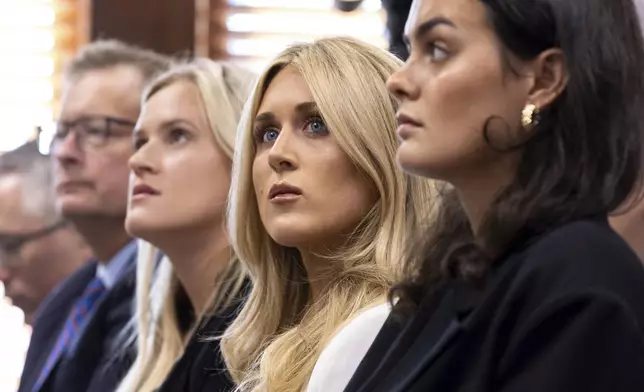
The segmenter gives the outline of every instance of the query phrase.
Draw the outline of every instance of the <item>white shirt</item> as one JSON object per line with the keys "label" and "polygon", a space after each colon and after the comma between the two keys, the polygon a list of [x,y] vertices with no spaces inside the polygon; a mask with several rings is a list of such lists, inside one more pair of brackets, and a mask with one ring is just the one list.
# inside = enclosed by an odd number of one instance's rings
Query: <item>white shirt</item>
{"label": "white shirt", "polygon": [[391,312],[391,307],[389,303],[384,303],[364,311],[352,320],[334,336],[322,352],[313,369],[306,392],[342,392],[347,385]]}

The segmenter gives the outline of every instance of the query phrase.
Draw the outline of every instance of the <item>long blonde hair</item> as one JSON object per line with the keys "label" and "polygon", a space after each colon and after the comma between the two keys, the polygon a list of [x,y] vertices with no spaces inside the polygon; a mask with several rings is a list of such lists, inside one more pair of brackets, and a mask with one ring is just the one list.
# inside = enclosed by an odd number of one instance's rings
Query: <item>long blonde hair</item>
{"label": "long blonde hair", "polygon": [[[151,391],[157,389],[169,374],[174,364],[183,354],[188,338],[179,328],[176,310],[176,298],[180,284],[168,257],[163,257],[155,271],[155,266],[160,254],[158,249],[149,242],[139,240],[138,245],[135,330],[137,353],[136,360],[119,387],[118,392]],[[206,110],[207,118],[218,146],[232,160],[237,127],[242,109],[255,78],[250,72],[228,63],[218,63],[205,59],[196,59],[184,64],[178,64],[154,81],[142,96],[144,104],[156,93],[174,83],[181,81],[188,81],[197,85]],[[226,269],[219,274],[215,283],[216,290],[212,295],[206,312],[198,316],[195,326],[205,314],[214,313],[230,305],[240,290],[245,276],[235,256],[231,253],[231,259]]]}
{"label": "long blonde hair", "polygon": [[[253,282],[253,288],[239,316],[229,327],[222,338],[221,347],[227,366],[240,391],[300,391],[305,388],[317,358],[334,333],[345,323],[366,307],[384,300],[392,282],[397,263],[404,261],[405,245],[408,237],[429,214],[434,192],[431,181],[408,176],[398,169],[395,158],[397,145],[395,115],[397,104],[384,85],[389,76],[402,65],[401,61],[381,49],[353,39],[337,37],[318,40],[313,43],[295,45],[282,52],[263,73],[244,111],[238,135],[229,200],[228,220],[231,242],[238,256],[249,272]],[[256,153],[252,135],[253,121],[268,85],[276,74],[287,65],[295,67],[306,81],[326,123],[338,144],[378,192],[378,200],[356,229],[348,246],[329,258],[330,283],[319,301],[312,303],[302,262],[296,250],[280,246],[271,239],[261,222],[252,181],[252,164]]]}

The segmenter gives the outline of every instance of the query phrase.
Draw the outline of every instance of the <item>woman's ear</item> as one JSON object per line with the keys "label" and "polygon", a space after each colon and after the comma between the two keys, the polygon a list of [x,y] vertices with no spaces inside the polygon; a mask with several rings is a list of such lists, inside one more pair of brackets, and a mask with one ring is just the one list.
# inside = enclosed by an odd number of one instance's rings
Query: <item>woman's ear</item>
{"label": "woman's ear", "polygon": [[559,97],[567,85],[569,77],[564,54],[560,49],[552,48],[543,52],[532,61],[530,65],[534,81],[528,96],[528,101],[540,109],[548,106]]}

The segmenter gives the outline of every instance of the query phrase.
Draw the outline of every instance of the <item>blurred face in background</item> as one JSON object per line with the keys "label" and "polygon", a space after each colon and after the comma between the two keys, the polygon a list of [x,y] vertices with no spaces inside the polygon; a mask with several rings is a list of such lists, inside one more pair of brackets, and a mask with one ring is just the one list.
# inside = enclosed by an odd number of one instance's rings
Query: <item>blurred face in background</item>
{"label": "blurred face in background", "polygon": [[31,323],[35,311],[48,294],[62,281],[90,258],[91,254],[89,250],[70,226],[66,226],[62,221],[49,221],[39,215],[37,211],[29,211],[24,202],[25,195],[22,190],[22,181],[18,175],[0,175],[0,279],[4,284],[7,296],[12,300],[13,304],[24,311],[27,323]]}
{"label": "blurred face in background", "polygon": [[302,75],[293,66],[286,66],[271,81],[262,99],[254,121],[255,155],[252,171],[254,189],[261,219],[269,235],[280,245],[323,252],[344,242],[376,202],[377,196],[365,178],[338,144],[326,124]]}
{"label": "blurred face in background", "polygon": [[54,162],[57,204],[63,215],[70,218],[92,216],[124,218],[127,206],[128,176],[129,170],[127,162],[132,153],[131,134],[140,110],[140,95],[143,88],[143,78],[139,71],[131,66],[118,66],[105,69],[87,71],[71,78],[65,87],[61,104],[61,111],[51,149]]}
{"label": "blurred face in background", "polygon": [[135,152],[128,163],[132,171],[131,188],[131,203],[126,220],[126,228],[130,234],[147,240],[160,247],[164,238],[173,233],[192,233],[203,230],[216,230],[221,227],[230,183],[231,161],[218,146],[207,116],[206,109],[197,86],[193,82],[180,80],[162,88],[151,96],[145,104],[134,137]]}

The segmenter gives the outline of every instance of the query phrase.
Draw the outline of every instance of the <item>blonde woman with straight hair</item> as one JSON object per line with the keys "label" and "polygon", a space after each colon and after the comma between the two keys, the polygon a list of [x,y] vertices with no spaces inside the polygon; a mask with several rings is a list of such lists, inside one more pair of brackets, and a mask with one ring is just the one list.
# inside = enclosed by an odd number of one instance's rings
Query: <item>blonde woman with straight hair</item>
{"label": "blonde woman with straight hair", "polygon": [[[239,391],[285,392],[305,390],[321,352],[339,329],[360,313],[375,311],[374,322],[383,322],[389,312],[386,297],[399,262],[404,259],[406,240],[431,213],[432,183],[403,174],[396,166],[396,102],[384,86],[388,77],[401,66],[401,61],[383,50],[350,38],[329,38],[290,47],[276,57],[261,76],[242,117],[237,142],[228,213],[230,239],[241,262],[247,267],[253,283],[252,290],[239,315],[223,335],[221,346],[226,363]],[[312,386],[315,390],[333,391],[336,383],[329,378],[324,385]],[[352,366],[357,366],[363,353],[353,353]]]}
{"label": "blonde woman with straight hair", "polygon": [[[123,392],[228,390],[233,387],[220,358],[218,342],[203,342],[205,336],[220,335],[236,310],[245,287],[245,276],[229,244],[224,223],[226,200],[229,186],[235,135],[241,112],[254,78],[252,74],[231,64],[214,62],[206,59],[197,59],[185,64],[178,64],[150,85],[143,99],[143,109],[134,134],[135,152],[129,163],[132,171],[130,205],[126,220],[126,228],[131,235],[140,238],[138,260],[136,306],[136,360],[118,389]],[[165,255],[157,266],[161,251]]]}

